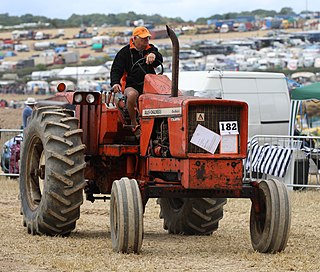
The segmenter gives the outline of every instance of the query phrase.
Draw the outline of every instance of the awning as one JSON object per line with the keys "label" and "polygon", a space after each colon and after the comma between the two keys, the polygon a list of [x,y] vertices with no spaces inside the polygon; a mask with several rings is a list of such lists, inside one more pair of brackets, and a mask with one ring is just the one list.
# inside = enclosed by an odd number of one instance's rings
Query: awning
{"label": "awning", "polygon": [[316,99],[320,100],[320,82],[317,82],[312,84],[297,88],[291,91],[291,99],[296,100],[303,100]]}
{"label": "awning", "polygon": [[320,82],[318,82],[312,84],[297,88],[291,91],[291,99],[290,120],[289,131],[289,135],[293,135],[294,134],[295,122],[296,115],[300,106],[301,101],[306,100],[310,100],[314,99],[316,100],[320,100]]}

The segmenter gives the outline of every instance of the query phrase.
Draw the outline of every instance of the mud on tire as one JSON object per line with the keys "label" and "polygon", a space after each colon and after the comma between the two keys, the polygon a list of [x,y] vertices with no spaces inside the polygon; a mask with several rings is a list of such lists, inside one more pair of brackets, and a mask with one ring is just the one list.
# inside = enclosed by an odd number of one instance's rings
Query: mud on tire
{"label": "mud on tire", "polygon": [[250,235],[253,248],[259,252],[266,253],[275,253],[283,251],[286,247],[289,236],[291,223],[291,206],[288,194],[287,189],[283,183],[275,179],[271,179],[267,180],[261,180],[258,182],[259,194],[257,201],[259,201],[260,206],[258,210],[254,208],[254,205],[251,206],[250,221]]}
{"label": "mud on tire", "polygon": [[169,233],[174,234],[199,235],[207,235],[212,234],[212,232],[218,229],[219,222],[223,217],[223,207],[228,201],[224,198],[159,198],[157,202],[160,206],[160,218],[164,218],[164,229],[167,229]]}
{"label": "mud on tire", "polygon": [[142,245],[143,235],[143,207],[141,195],[137,181],[134,179],[129,179],[124,177],[119,180],[115,180],[112,185],[110,205],[110,224],[112,245],[115,252],[128,253],[139,253]]}
{"label": "mud on tire", "polygon": [[27,128],[24,134],[24,140],[22,145],[20,183],[20,194],[24,225],[26,226],[28,233],[35,234],[58,235],[68,235],[76,227],[76,221],[80,215],[80,207],[83,202],[84,174],[85,163],[84,160],[84,151],[85,147],[82,143],[81,138],[82,129],[78,129],[78,122],[77,118],[73,117],[73,112],[69,110],[56,107],[45,107],[37,109],[33,112]]}

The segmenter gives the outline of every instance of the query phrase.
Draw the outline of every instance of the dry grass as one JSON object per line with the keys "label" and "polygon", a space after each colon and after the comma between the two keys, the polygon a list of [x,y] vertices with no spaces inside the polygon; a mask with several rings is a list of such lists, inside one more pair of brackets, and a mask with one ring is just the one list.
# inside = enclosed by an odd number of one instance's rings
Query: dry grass
{"label": "dry grass", "polygon": [[109,216],[109,202],[99,202],[93,203],[85,201],[81,209],[81,215],[76,229],[69,238],[30,236],[22,225],[22,217],[19,213],[20,209],[18,198],[18,180],[0,178],[0,263],[1,271],[131,271],[162,271],[166,270],[183,271],[320,271],[320,261],[318,257],[318,251],[320,247],[320,205],[320,194],[316,191],[302,192],[294,192],[290,194],[293,206],[291,235],[286,249],[283,253],[273,254],[261,254],[253,251],[250,243],[249,220],[250,200],[244,199],[229,199],[225,209],[225,215],[221,221],[219,230],[210,237],[169,235],[162,229],[162,222],[158,216],[159,209],[154,199],[149,201],[144,218],[145,233],[142,251],[140,255],[126,255],[114,253],[111,248]]}
{"label": "dry grass", "polygon": [[[20,129],[20,128],[22,124],[22,114],[23,108],[15,108],[17,109],[9,108],[0,108],[0,128],[13,129]],[[24,102],[29,96],[33,96],[31,95],[5,94],[0,94],[0,99],[3,99],[9,102],[9,101],[13,100],[22,104],[22,106]],[[37,95],[32,97],[36,98],[35,99],[39,100],[49,97],[45,95]]]}

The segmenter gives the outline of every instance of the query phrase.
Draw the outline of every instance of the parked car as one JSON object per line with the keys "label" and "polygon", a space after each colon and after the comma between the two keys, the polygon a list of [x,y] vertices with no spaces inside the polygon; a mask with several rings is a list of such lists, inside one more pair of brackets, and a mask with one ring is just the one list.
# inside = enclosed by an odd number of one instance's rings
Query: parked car
{"label": "parked car", "polygon": [[9,173],[18,174],[19,172],[20,149],[20,145],[23,139],[23,135],[22,133],[20,134],[15,136],[9,140],[5,142],[2,149],[1,160],[1,168],[4,173]]}

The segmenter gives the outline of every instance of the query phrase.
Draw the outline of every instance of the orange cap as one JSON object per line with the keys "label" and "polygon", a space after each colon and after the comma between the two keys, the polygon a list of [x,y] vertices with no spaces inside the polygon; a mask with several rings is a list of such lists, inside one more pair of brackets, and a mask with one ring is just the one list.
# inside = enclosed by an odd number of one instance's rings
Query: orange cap
{"label": "orange cap", "polygon": [[140,27],[136,27],[133,31],[133,36],[139,36],[140,38],[144,38],[151,37],[151,35],[147,28],[146,28],[142,26],[138,26]]}

